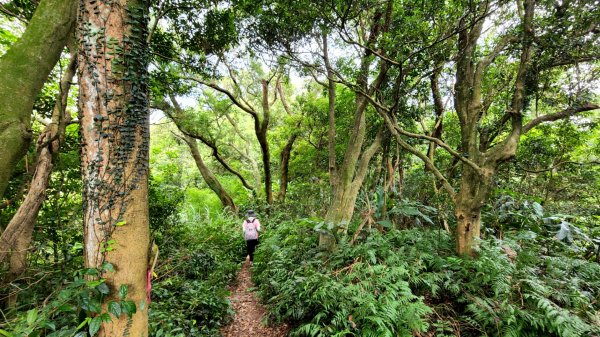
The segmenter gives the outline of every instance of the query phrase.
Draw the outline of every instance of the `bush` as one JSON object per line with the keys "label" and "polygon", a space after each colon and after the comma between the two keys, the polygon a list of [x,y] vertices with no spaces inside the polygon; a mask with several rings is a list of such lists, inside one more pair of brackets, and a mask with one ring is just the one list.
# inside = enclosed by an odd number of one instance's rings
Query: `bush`
{"label": "bush", "polygon": [[187,336],[218,336],[220,327],[227,323],[232,315],[226,286],[233,281],[243,259],[244,243],[238,227],[238,220],[227,214],[220,214],[212,218],[203,219],[200,224],[180,224],[157,237],[161,253],[159,265],[157,269],[158,279],[153,283],[152,302],[150,309],[150,336],[162,337]]}
{"label": "bush", "polygon": [[410,336],[414,332],[428,330],[426,319],[431,309],[423,302],[424,298],[413,294],[408,284],[409,266],[401,261],[399,255],[390,253],[394,248],[382,236],[372,235],[362,244],[354,246],[342,241],[335,253],[327,254],[316,248],[317,235],[308,221],[297,225],[289,223],[279,228],[278,232],[263,241],[258,249],[255,267],[255,278],[261,297],[269,304],[271,318],[277,321],[287,320],[297,326],[292,334],[306,336]]}
{"label": "bush", "polygon": [[464,259],[454,256],[452,239],[443,231],[418,229],[383,232],[372,231],[360,242],[352,245],[343,237],[335,252],[321,252],[316,245],[318,238],[310,221],[282,223],[258,248],[254,276],[261,297],[269,306],[270,318],[275,321],[288,321],[295,326],[292,336],[409,336],[421,334],[445,336],[592,336],[600,333],[599,297],[600,291],[600,268],[598,264],[568,256],[568,247],[558,242],[548,250],[547,239],[528,231],[507,232],[504,240],[493,239],[482,241],[477,258]]}

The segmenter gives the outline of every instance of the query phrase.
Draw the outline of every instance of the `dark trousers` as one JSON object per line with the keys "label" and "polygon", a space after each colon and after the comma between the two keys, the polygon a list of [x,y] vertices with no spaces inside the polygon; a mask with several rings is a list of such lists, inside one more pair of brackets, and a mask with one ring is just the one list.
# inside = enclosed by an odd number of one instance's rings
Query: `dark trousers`
{"label": "dark trousers", "polygon": [[253,260],[253,258],[256,247],[259,244],[258,239],[255,239],[251,240],[246,240],[247,246],[247,254],[249,255],[251,263]]}

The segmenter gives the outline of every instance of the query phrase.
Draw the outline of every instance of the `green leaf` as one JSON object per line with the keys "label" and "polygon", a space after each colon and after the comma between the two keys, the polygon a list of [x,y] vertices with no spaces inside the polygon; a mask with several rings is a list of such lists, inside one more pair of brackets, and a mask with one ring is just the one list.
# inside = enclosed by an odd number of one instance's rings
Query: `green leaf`
{"label": "green leaf", "polygon": [[387,220],[381,220],[376,222],[385,228],[391,228],[393,225],[391,221]]}
{"label": "green leaf", "polygon": [[56,324],[53,322],[45,322],[43,325],[45,328],[50,329],[54,331],[56,330]]}
{"label": "green leaf", "polygon": [[107,284],[103,282],[104,283],[99,284],[96,288],[100,293],[106,295],[110,293],[110,290]]}
{"label": "green leaf", "polygon": [[73,312],[75,311],[72,305],[68,304],[64,304],[58,307],[58,311],[67,313],[68,312]]}
{"label": "green leaf", "polygon": [[103,314],[99,316],[102,322],[106,322],[107,323],[112,321],[112,320],[109,314],[107,313],[103,313]]}
{"label": "green leaf", "polygon": [[0,335],[7,337],[13,337],[14,335],[5,330],[1,329],[0,330]]}
{"label": "green leaf", "polygon": [[100,316],[95,316],[91,321],[89,325],[89,332],[91,336],[94,336],[99,330],[101,326],[102,320]]}
{"label": "green leaf", "polygon": [[126,221],[120,221],[116,223],[115,226],[122,226],[126,225]]}
{"label": "green leaf", "polygon": [[101,267],[103,271],[110,272],[114,272],[114,267],[111,263],[107,262],[104,262]]}
{"label": "green leaf", "polygon": [[27,312],[26,322],[27,320],[28,325],[32,325],[36,320],[38,316],[38,314],[37,309],[32,309]]}
{"label": "green leaf", "polygon": [[116,302],[112,301],[108,303],[108,311],[118,318],[120,317],[122,312],[120,304]]}
{"label": "green leaf", "polygon": [[128,293],[128,286],[126,285],[121,285],[119,289],[119,298],[122,300],[126,298]]}
{"label": "green leaf", "polygon": [[126,313],[129,317],[136,313],[136,307],[135,302],[131,301],[127,300],[129,301],[123,301],[121,302],[121,306],[122,312]]}
{"label": "green leaf", "polygon": [[83,327],[90,322],[91,318],[90,317],[86,317],[84,321],[79,324],[76,329],[77,330],[81,329]]}
{"label": "green leaf", "polygon": [[96,276],[99,275],[99,271],[95,268],[87,268],[89,269],[85,269],[84,274],[85,275],[92,275]]}
{"label": "green leaf", "polygon": [[88,281],[87,283],[88,287],[93,288],[97,287],[98,286],[104,282],[104,280],[95,280],[93,281]]}

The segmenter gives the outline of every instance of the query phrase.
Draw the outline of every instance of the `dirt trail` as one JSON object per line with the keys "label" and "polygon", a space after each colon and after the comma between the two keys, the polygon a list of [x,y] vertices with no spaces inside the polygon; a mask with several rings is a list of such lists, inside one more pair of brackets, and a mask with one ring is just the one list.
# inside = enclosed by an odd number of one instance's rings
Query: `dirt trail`
{"label": "dirt trail", "polygon": [[250,275],[249,267],[249,262],[246,260],[238,276],[237,285],[232,289],[232,293],[229,298],[235,312],[234,321],[229,325],[221,329],[221,331],[224,337],[282,337],[287,336],[289,328],[285,325],[274,327],[267,327],[262,324],[262,320],[266,312],[265,308],[260,304],[254,293],[248,290],[253,286]]}

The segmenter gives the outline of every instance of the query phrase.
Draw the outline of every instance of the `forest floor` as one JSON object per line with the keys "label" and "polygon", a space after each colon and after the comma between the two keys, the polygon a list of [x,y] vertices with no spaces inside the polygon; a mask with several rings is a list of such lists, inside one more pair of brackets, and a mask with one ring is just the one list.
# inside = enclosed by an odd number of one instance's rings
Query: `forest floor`
{"label": "forest floor", "polygon": [[261,305],[257,297],[251,290],[253,286],[251,279],[250,266],[248,259],[240,271],[235,285],[231,290],[232,294],[229,298],[235,313],[233,322],[221,330],[224,337],[282,337],[288,335],[289,327],[285,325],[270,327],[263,325],[263,319],[266,313],[266,309]]}

